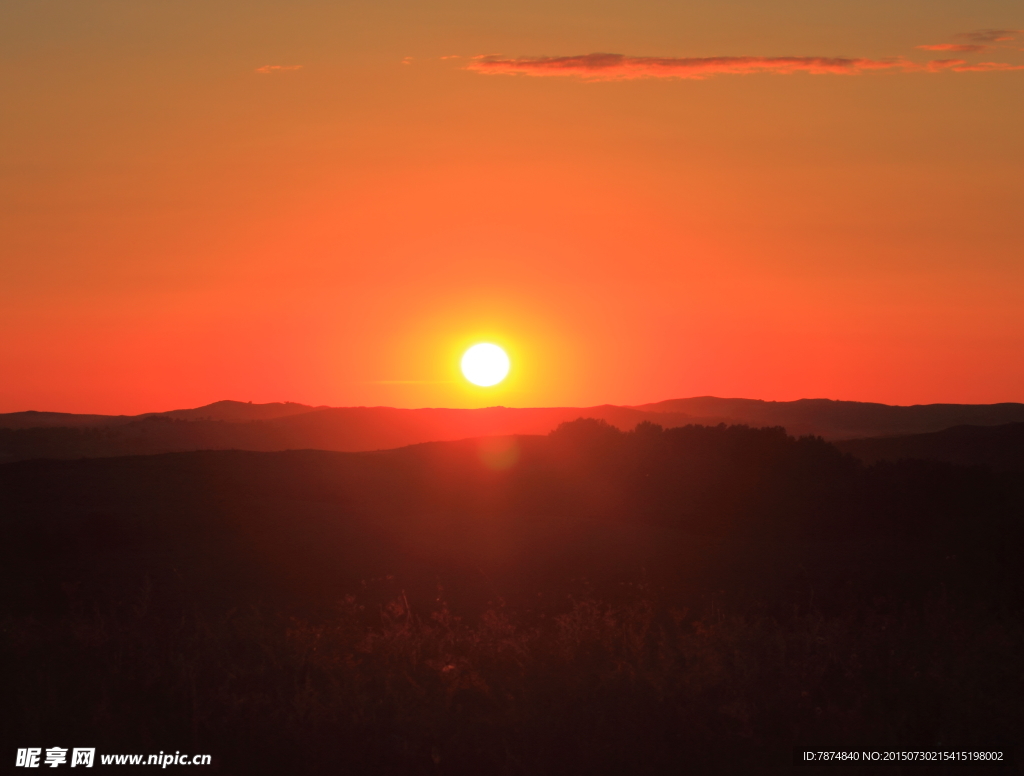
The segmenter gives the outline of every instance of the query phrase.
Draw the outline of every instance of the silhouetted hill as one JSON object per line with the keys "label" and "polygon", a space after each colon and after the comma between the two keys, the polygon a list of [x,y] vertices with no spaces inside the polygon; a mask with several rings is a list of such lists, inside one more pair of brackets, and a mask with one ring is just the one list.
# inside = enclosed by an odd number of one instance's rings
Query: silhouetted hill
{"label": "silhouetted hill", "polygon": [[935,404],[929,405],[895,406],[876,403],[809,399],[785,402],[708,397],[671,400],[638,406],[634,408],[646,412],[682,413],[705,425],[713,425],[719,422],[748,424],[755,426],[783,426],[794,436],[814,435],[829,439],[845,439],[933,432],[958,425],[995,425],[1024,422],[1024,403],[1005,403],[981,405]]}
{"label": "silhouetted hill", "polygon": [[[631,429],[652,415],[630,408],[605,405],[590,408],[518,408],[496,407],[476,409],[446,409],[442,408],[402,409],[382,407],[328,408],[294,417],[278,419],[268,424],[289,449],[323,449],[343,451],[386,449],[433,441],[450,441],[481,436],[547,434],[562,423],[585,417],[603,420],[620,429]],[[658,416],[669,425],[681,425],[689,420],[683,415]]]}
{"label": "silhouetted hill", "polygon": [[259,451],[306,449],[361,451],[393,448],[430,441],[447,441],[486,435],[546,434],[560,424],[581,417],[599,418],[624,431],[645,420],[665,426],[735,424],[784,427],[791,435],[814,435],[835,439],[936,431],[960,424],[992,425],[1024,421],[1024,404],[894,406],[824,400],[777,402],[705,397],[670,401],[638,407],[603,406],[584,408],[558,408],[402,409],[383,407],[328,408],[289,403],[259,404],[225,401],[194,409],[132,416],[106,416],[27,412],[0,416],[0,462],[36,458],[69,458],[176,452],[204,449],[239,449]]}
{"label": "silhouetted hill", "polygon": [[114,426],[127,424],[150,418],[161,417],[182,420],[196,420],[242,422],[257,420],[265,420],[313,411],[319,408],[289,402],[261,404],[224,400],[197,408],[154,413],[146,413],[134,416],[61,413],[30,411],[0,414],[0,429],[19,429],[65,427],[69,428]]}
{"label": "silhouetted hill", "polygon": [[135,416],[117,416],[29,411],[12,413],[0,414],[0,429],[70,428],[110,426],[130,423],[137,419]]}
{"label": "silhouetted hill", "polygon": [[[541,434],[582,415],[599,418],[621,428],[631,428],[639,422],[656,417],[633,409],[608,405],[587,409],[569,408],[399,409],[382,407],[312,408],[301,405],[250,405],[234,402],[222,402],[208,407],[128,418],[117,422],[90,426],[0,429],[0,461],[52,458],[65,459],[224,449],[263,451],[311,449],[351,452],[394,448],[431,441],[447,441],[486,435]],[[680,426],[688,420],[684,415],[658,414],[658,421]],[[254,419],[232,422],[223,418],[245,418],[252,415]],[[255,419],[263,413],[268,419]]]}
{"label": "silhouetted hill", "polygon": [[[116,516],[110,524],[141,531],[161,547],[181,549],[172,566],[190,568],[193,549],[214,540],[225,559],[222,571],[233,573],[229,555],[255,551],[290,578],[328,575],[303,593],[335,595],[336,585],[426,564],[436,571],[449,562],[473,578],[482,568],[489,578],[512,570],[522,584],[520,563],[535,569],[550,563],[545,573],[604,575],[608,570],[641,567],[671,576],[704,568],[714,559],[693,557],[694,545],[738,541],[752,548],[779,542],[880,542],[876,550],[885,554],[907,541],[954,543],[961,556],[977,546],[989,573],[1020,533],[1018,479],[999,478],[995,473],[921,461],[867,467],[818,438],[789,438],[781,428],[689,426],[664,430],[647,422],[628,434],[594,419],[563,424],[548,436],[518,436],[431,443],[372,453],[215,451],[72,461],[30,461],[0,465],[0,508],[8,528],[19,526],[52,550],[52,562],[75,564],[44,536],[76,526],[89,531],[89,515]],[[792,573],[790,560],[777,556],[745,559],[748,574],[771,565],[773,575]],[[914,564],[908,560],[892,573],[909,575]],[[38,561],[8,557],[8,572],[23,562]],[[680,551],[696,566],[680,568]],[[919,573],[941,573],[942,565]],[[212,596],[220,585],[205,585]]]}
{"label": "silhouetted hill", "polygon": [[226,400],[222,400],[199,408],[174,410],[161,413],[147,413],[138,418],[155,417],[167,417],[178,420],[196,420],[240,422],[275,419],[297,415],[323,409],[322,407],[313,407],[292,402],[257,404]]}
{"label": "silhouetted hill", "polygon": [[988,466],[995,470],[1013,470],[1024,471],[1024,422],[997,426],[959,426],[932,433],[891,437],[856,439],[837,442],[836,447],[868,463],[909,459],[931,460],[971,466]]}

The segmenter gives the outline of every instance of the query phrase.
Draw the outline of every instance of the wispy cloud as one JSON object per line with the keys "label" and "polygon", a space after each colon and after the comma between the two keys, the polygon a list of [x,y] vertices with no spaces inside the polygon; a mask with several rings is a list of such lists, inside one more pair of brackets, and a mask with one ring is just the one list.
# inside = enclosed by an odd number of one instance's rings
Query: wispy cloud
{"label": "wispy cloud", "polygon": [[964,41],[968,43],[946,43],[923,45],[915,47],[922,50],[964,53],[973,53],[1000,47],[993,44],[1014,41],[1018,35],[1024,31],[1020,30],[989,29],[955,34],[952,38]]}
{"label": "wispy cloud", "polygon": [[255,69],[255,72],[262,74],[269,74],[279,72],[300,70],[303,66],[301,65],[265,65]]}
{"label": "wispy cloud", "polygon": [[978,44],[989,44],[999,42],[1005,42],[1014,40],[1016,36],[1024,31],[1024,30],[987,29],[970,32],[960,33],[953,36],[958,39],[965,40]]}
{"label": "wispy cloud", "polygon": [[467,68],[481,73],[496,74],[521,74],[535,76],[576,76],[591,80],[626,80],[649,78],[703,79],[710,76],[725,74],[742,75],[760,73],[790,74],[801,72],[815,74],[852,74],[876,70],[905,69],[912,64],[900,58],[882,60],[830,57],[710,57],[690,58],[632,57],[619,54],[596,53],[576,56],[523,58],[505,58],[498,56],[484,56],[476,59]]}
{"label": "wispy cloud", "polygon": [[[784,75],[799,73],[845,75],[854,75],[874,71],[924,72],[971,72],[1021,70],[1024,66],[992,62],[969,64],[964,59],[946,59],[920,63],[900,57],[884,59],[829,57],[706,57],[692,58],[632,57],[619,54],[595,53],[575,56],[506,58],[496,55],[478,56],[468,65],[467,69],[486,74],[522,75],[546,77],[577,77],[590,81],[617,81],[650,78],[662,78],[699,80],[718,75],[745,75],[766,73]],[[955,44],[940,44],[922,49],[963,52],[981,50],[984,46],[972,44],[954,48]]]}
{"label": "wispy cloud", "polygon": [[988,48],[987,46],[978,44],[958,44],[946,43],[944,44],[920,45],[915,48],[922,50],[964,53],[969,53],[982,51]]}
{"label": "wispy cloud", "polygon": [[954,72],[988,72],[1019,71],[1024,70],[1024,65],[1016,65],[999,62],[986,62],[968,63],[964,60],[937,60],[927,64],[930,71],[948,70]]}

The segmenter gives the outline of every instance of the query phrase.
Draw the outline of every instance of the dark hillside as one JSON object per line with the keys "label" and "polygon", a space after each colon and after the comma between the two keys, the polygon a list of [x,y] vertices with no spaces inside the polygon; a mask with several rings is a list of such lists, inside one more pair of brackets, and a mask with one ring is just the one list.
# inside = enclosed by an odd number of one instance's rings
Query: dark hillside
{"label": "dark hillside", "polygon": [[261,404],[224,400],[196,408],[147,413],[135,416],[119,415],[75,414],[71,413],[28,411],[0,414],[0,429],[69,428],[94,428],[124,425],[149,418],[160,417],[181,420],[196,420],[240,422],[278,418],[323,409],[290,402]]}
{"label": "dark hillside", "polygon": [[1024,404],[895,406],[819,399],[780,402],[700,397],[632,407],[607,405],[585,408],[560,407],[534,408],[489,407],[472,409],[365,407],[314,407],[292,403],[255,404],[224,400],[203,407],[132,416],[108,416],[31,412],[0,414],[0,462],[45,458],[101,457],[224,449],[267,451],[314,449],[350,452],[388,449],[434,441],[451,441],[473,437],[547,434],[562,423],[585,417],[603,420],[623,431],[646,421],[668,428],[690,425],[738,424],[759,427],[783,427],[792,436],[811,435],[836,440],[933,432],[964,424],[987,426],[1024,422]]}
{"label": "dark hillside", "polygon": [[62,423],[54,417],[35,427],[24,425],[43,413],[19,413],[0,417],[0,462],[45,458],[64,459],[151,454],[200,450],[239,450],[272,451],[314,449],[348,452],[388,449],[434,441],[447,441],[483,436],[548,433],[561,423],[573,420],[584,414],[604,420],[624,430],[652,417],[665,425],[682,425],[690,421],[687,416],[665,414],[654,416],[632,409],[608,405],[589,409],[557,408],[400,409],[385,407],[316,408],[293,404],[251,405],[238,402],[220,402],[206,407],[131,417],[83,416],[58,416],[68,419]]}
{"label": "dark hillside", "polygon": [[867,466],[817,438],[794,439],[778,428],[641,426],[627,434],[597,420],[579,420],[549,434],[427,444],[376,453],[218,451],[70,461],[27,461],[0,466],[3,654],[4,729],[19,741],[87,740],[110,751],[152,751],[169,746],[214,753],[225,772],[526,773],[661,771],[737,772],[765,762],[787,763],[792,744],[836,742],[903,748],[954,740],[974,747],[993,740],[1020,744],[1024,684],[1021,553],[1024,488],[1020,475],[923,461]]}
{"label": "dark hillside", "polygon": [[867,463],[913,459],[940,461],[967,466],[985,466],[998,471],[1024,471],[1024,422],[996,426],[958,426],[934,433],[887,437],[846,440],[836,443],[837,447]]}

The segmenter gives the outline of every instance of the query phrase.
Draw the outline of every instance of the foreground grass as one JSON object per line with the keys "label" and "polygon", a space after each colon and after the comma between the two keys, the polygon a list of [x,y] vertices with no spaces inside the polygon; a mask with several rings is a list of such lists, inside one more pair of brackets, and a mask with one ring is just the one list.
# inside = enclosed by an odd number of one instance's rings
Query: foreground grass
{"label": "foreground grass", "polygon": [[184,751],[213,753],[220,772],[531,773],[734,772],[758,765],[787,763],[794,743],[844,747],[983,746],[992,741],[1015,742],[1024,726],[1021,620],[963,601],[935,597],[913,607],[880,600],[836,616],[804,608],[738,613],[713,605],[698,615],[662,604],[640,584],[615,603],[591,598],[570,598],[539,611],[511,610],[499,604],[468,621],[451,614],[441,592],[431,611],[413,612],[402,594],[384,606],[369,606],[348,595],[331,614],[310,621],[249,609],[216,615],[160,610],[146,584],[129,601],[80,601],[59,619],[9,618],[2,623],[6,729],[24,745],[96,746],[105,751]]}

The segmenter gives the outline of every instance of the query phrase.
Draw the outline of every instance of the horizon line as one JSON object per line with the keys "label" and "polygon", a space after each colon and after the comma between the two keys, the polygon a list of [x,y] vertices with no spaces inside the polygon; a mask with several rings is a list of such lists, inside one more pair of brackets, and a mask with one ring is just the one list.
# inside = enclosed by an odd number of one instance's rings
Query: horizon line
{"label": "horizon line", "polygon": [[490,409],[522,410],[554,410],[577,409],[583,410],[610,407],[622,409],[643,411],[653,414],[686,414],[679,412],[640,409],[668,403],[701,400],[736,401],[754,402],[766,404],[794,404],[800,402],[826,402],[874,405],[899,408],[946,406],[997,406],[1011,404],[1024,404],[1024,401],[971,402],[933,402],[909,404],[889,404],[885,402],[817,397],[803,397],[791,400],[761,399],[733,396],[704,395],[673,398],[637,404],[619,404],[607,403],[582,406],[560,405],[511,407],[504,405],[490,405],[474,407],[454,407],[436,406],[402,407],[387,405],[312,405],[288,400],[264,402],[242,401],[234,399],[223,399],[194,407],[179,407],[168,410],[147,411],[135,414],[92,412],[72,412],[57,410],[40,410],[34,409],[0,412],[0,416],[27,414],[37,414],[104,417],[109,418],[141,418],[181,412],[190,412],[225,404],[250,405],[256,407],[276,405],[301,407],[313,411],[352,409],[386,409],[403,411],[441,410],[464,411],[474,411]]}

